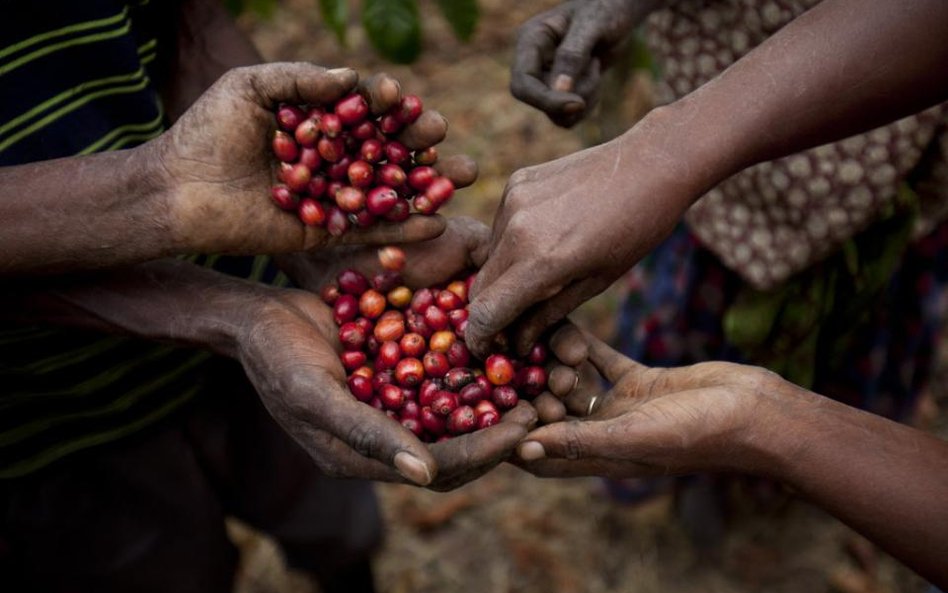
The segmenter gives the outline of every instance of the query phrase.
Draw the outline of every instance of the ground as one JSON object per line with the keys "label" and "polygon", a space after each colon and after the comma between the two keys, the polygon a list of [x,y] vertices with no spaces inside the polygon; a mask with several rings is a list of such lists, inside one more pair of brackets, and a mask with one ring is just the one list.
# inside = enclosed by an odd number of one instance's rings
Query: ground
{"label": "ground", "polygon": [[[731,489],[723,539],[705,548],[696,548],[675,515],[675,498],[670,490],[637,505],[619,505],[609,499],[600,480],[538,480],[508,465],[457,491],[444,495],[399,485],[379,485],[389,535],[376,563],[378,590],[387,593],[482,592],[555,593],[578,592],[808,592],[832,590],[843,593],[924,592],[925,584],[899,564],[875,551],[842,524],[769,484],[744,483]],[[473,40],[465,45],[454,40],[432,1],[422,0],[426,45],[422,58],[411,66],[393,66],[378,58],[368,46],[356,20],[349,30],[349,49],[342,49],[320,23],[315,0],[285,0],[271,20],[246,17],[242,21],[268,60],[308,60],[331,66],[348,65],[364,73],[385,70],[399,78],[405,91],[415,93],[447,117],[451,127],[442,154],[464,152],[478,160],[481,172],[478,184],[457,194],[448,213],[474,216],[489,223],[511,172],[567,154],[596,139],[602,126],[594,122],[571,132],[554,127],[541,113],[515,101],[508,93],[508,70],[517,24],[556,1],[512,2],[481,0],[482,17]],[[315,590],[298,575],[286,572],[272,543],[235,522],[230,528],[243,553],[244,564],[237,588],[242,593],[301,593]],[[617,286],[582,309],[579,320],[607,339],[612,333],[612,313],[622,290]],[[648,101],[648,83],[638,78],[627,91],[621,117],[630,123]],[[938,416],[937,393],[924,416],[945,435],[944,415]]]}

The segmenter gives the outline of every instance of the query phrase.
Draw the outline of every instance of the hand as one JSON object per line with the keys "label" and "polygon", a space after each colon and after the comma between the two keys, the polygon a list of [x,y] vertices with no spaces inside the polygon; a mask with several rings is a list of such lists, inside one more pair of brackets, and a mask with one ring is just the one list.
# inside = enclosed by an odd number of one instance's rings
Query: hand
{"label": "hand", "polygon": [[[516,446],[537,421],[538,412],[544,422],[562,420],[566,412],[560,400],[568,400],[577,383],[574,367],[585,361],[587,355],[584,336],[574,326],[567,324],[551,337],[551,349],[556,359],[547,365],[549,390],[533,400],[536,407],[526,402],[504,415],[501,423],[493,427],[429,446],[438,469],[438,478],[428,487],[438,490],[452,489],[477,478],[511,456]],[[431,286],[477,268],[485,259],[491,231],[482,223],[466,217],[454,217],[447,220],[446,231],[439,238],[404,246],[407,264],[402,276],[407,286],[415,288]],[[303,288],[315,292],[333,280],[340,270],[352,267],[369,276],[381,269],[375,248],[353,246],[284,256],[278,260],[287,273]]]}
{"label": "hand", "polygon": [[519,30],[511,79],[511,91],[516,98],[544,111],[555,124],[570,128],[588,114],[595,104],[599,88],[601,71],[605,68],[613,51],[659,2],[658,0],[570,0],[527,21]]}
{"label": "hand", "polygon": [[[343,243],[386,243],[427,239],[438,235],[444,229],[442,218],[414,216],[402,224],[383,224],[371,229],[357,229],[335,239],[323,229],[305,226],[294,216],[275,208],[268,197],[270,187],[276,182],[275,163],[269,145],[275,126],[274,110],[279,103],[330,103],[357,89],[358,75],[351,69],[328,70],[307,63],[277,63],[231,70],[219,79],[165,134],[146,146],[161,164],[163,184],[170,189],[170,216],[177,241],[187,252],[260,254],[296,251]],[[420,118],[401,133],[400,138],[409,148],[425,148],[443,140],[448,124],[436,111],[426,110]],[[359,90],[366,97],[374,113],[382,112],[400,100],[399,83],[385,75],[377,75],[362,84]]]}
{"label": "hand", "polygon": [[792,387],[775,374],[761,368],[720,362],[702,363],[687,367],[667,369],[645,367],[625,357],[589,335],[590,361],[614,387],[594,400],[586,399],[585,408],[593,401],[592,414],[583,419],[548,425],[531,432],[519,448],[522,468],[541,476],[567,476],[596,475],[617,478],[675,474],[740,468],[745,441],[753,424],[765,425],[772,419],[768,412],[769,396]]}
{"label": "hand", "polygon": [[515,347],[522,353],[549,326],[559,320],[584,301],[600,293],[670,233],[690,203],[704,191],[692,171],[679,164],[662,143],[664,123],[653,121],[664,116],[650,114],[631,130],[616,140],[546,163],[517,171],[510,179],[495,220],[489,256],[473,287],[466,341],[475,353],[484,354],[493,336],[519,318]]}

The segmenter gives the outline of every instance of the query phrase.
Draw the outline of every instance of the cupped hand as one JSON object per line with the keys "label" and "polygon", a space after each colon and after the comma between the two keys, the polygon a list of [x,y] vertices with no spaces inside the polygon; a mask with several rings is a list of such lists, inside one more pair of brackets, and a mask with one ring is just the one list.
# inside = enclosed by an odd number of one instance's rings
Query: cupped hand
{"label": "cupped hand", "polygon": [[249,321],[238,334],[236,355],[270,414],[311,456],[323,472],[330,476],[388,481],[407,481],[420,485],[429,485],[437,476],[438,464],[425,445],[409,431],[379,411],[354,399],[346,385],[346,375],[338,357],[337,331],[329,307],[317,296],[303,290],[275,289],[248,317]]}
{"label": "cupped hand", "polygon": [[[381,223],[370,229],[355,229],[338,238],[321,228],[304,226],[295,216],[273,206],[268,191],[276,181],[276,161],[271,152],[271,139],[276,126],[274,111],[279,104],[330,104],[354,90],[364,95],[374,113],[381,113],[399,101],[402,92],[396,80],[382,73],[360,83],[356,72],[348,68],[329,70],[307,63],[277,63],[233,69],[219,79],[166,133],[145,146],[160,164],[160,184],[167,189],[172,234],[183,252],[256,254],[293,252],[332,245],[362,243],[383,244],[432,238],[444,230],[444,221],[439,217],[413,216],[401,224]],[[400,139],[411,149],[427,148],[443,140],[448,125],[443,117],[434,110],[426,110],[418,120],[401,132]]]}
{"label": "cupped hand", "polygon": [[614,387],[605,394],[586,393],[586,402],[579,408],[591,409],[591,414],[581,419],[547,425],[530,432],[518,449],[521,467],[539,476],[575,476],[596,475],[616,478],[676,474],[692,472],[740,469],[744,452],[749,449],[748,436],[754,423],[767,423],[771,418],[767,410],[773,395],[785,388],[786,383],[775,374],[758,367],[719,362],[702,363],[682,368],[649,368],[625,357],[588,334],[589,360]]}
{"label": "cupped hand", "polygon": [[511,92],[516,98],[545,112],[554,123],[563,127],[571,127],[588,114],[596,103],[602,72],[616,48],[661,0],[571,0],[529,19],[519,30],[511,76]]}

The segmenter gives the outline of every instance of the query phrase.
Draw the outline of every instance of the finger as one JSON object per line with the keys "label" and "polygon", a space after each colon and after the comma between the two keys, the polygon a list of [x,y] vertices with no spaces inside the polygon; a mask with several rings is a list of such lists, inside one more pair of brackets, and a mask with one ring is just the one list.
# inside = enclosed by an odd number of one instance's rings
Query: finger
{"label": "finger", "polygon": [[644,370],[646,367],[623,355],[599,339],[587,333],[586,335],[589,347],[589,362],[593,364],[606,380],[612,383],[617,383],[622,377],[630,372]]}
{"label": "finger", "polygon": [[535,303],[548,297],[557,291],[556,278],[547,278],[530,264],[522,260],[515,263],[494,281],[490,281],[490,274],[494,269],[494,258],[489,258],[477,277],[475,283],[480,289],[469,305],[469,315],[465,339],[470,349],[477,355],[483,357],[487,352],[493,337],[511,323],[524,311]]}
{"label": "finger", "polygon": [[603,291],[610,285],[609,281],[597,275],[574,282],[547,300],[541,302],[534,308],[525,314],[518,324],[516,329],[514,346],[518,353],[525,354],[547,328],[564,318],[582,303]]}
{"label": "finger", "polygon": [[448,128],[447,119],[436,110],[424,110],[418,119],[399,133],[398,140],[408,148],[414,150],[424,149],[439,143],[445,138]]}
{"label": "finger", "polygon": [[501,422],[496,425],[429,446],[432,455],[438,464],[440,477],[434,485],[435,489],[441,490],[450,489],[482,475],[503,461],[511,457],[517,445],[528,432],[525,426],[516,422]]}
{"label": "finger", "polygon": [[401,96],[401,91],[399,82],[387,73],[377,73],[359,82],[359,90],[369,105],[370,111],[375,115],[383,114],[399,103]]}
{"label": "finger", "polygon": [[576,416],[585,417],[590,415],[602,407],[609,395],[603,392],[603,386],[599,374],[591,363],[586,361],[578,369],[579,380],[575,388],[561,399],[569,413]]}
{"label": "finger", "polygon": [[560,399],[564,399],[569,395],[578,387],[579,381],[579,375],[575,368],[561,365],[557,365],[550,370],[548,377],[547,386],[552,395]]}
{"label": "finger", "polygon": [[553,459],[541,459],[529,462],[514,458],[513,463],[522,469],[538,477],[564,478],[593,476],[617,479],[632,477],[643,477],[659,474],[654,469],[632,463],[617,461],[607,458],[594,458],[579,460]]}
{"label": "finger", "polygon": [[579,95],[552,89],[543,82],[544,74],[544,56],[553,54],[560,37],[544,25],[527,23],[518,36],[511,76],[510,91],[516,98],[549,114],[559,114],[574,113],[585,109],[584,102]]}
{"label": "finger", "polygon": [[566,416],[567,411],[563,402],[549,392],[543,392],[534,399],[532,403],[537,413],[538,419],[541,424],[547,424],[562,421]]}
{"label": "finger", "polygon": [[576,368],[588,358],[588,346],[585,334],[571,322],[567,321],[553,333],[549,342],[551,350],[556,358],[565,365]]}
{"label": "finger", "polygon": [[552,88],[559,91],[568,92],[574,91],[576,82],[588,69],[591,61],[593,48],[599,39],[600,24],[597,17],[587,18],[574,18],[557,49],[550,72]]}
{"label": "finger", "polygon": [[588,420],[578,421],[574,420],[545,425],[530,432],[518,448],[518,455],[527,462],[542,458],[582,459],[592,457],[608,457],[620,443],[615,442],[624,432],[609,429],[615,428],[612,420],[600,421]]}
{"label": "finger", "polygon": [[441,235],[447,226],[443,217],[428,215],[412,215],[405,221],[401,223],[381,223],[369,229],[363,228],[355,228],[337,238],[331,238],[329,245],[349,245],[353,244],[384,245],[396,243],[411,243],[433,239]]}
{"label": "finger", "polygon": [[294,430],[294,437],[307,451],[323,474],[335,478],[351,478],[392,482],[406,482],[405,477],[393,468],[377,460],[363,456],[354,450],[341,440],[326,432],[307,424],[301,424],[299,430]]}
{"label": "finger", "polygon": [[328,70],[309,63],[297,62],[295,63],[276,63],[235,69],[231,71],[230,80],[237,81],[247,85],[256,94],[259,104],[268,109],[272,109],[281,103],[301,104],[305,103],[320,104],[332,103],[354,88],[358,80],[358,75],[354,70],[347,68]]}
{"label": "finger", "polygon": [[504,414],[502,418],[501,422],[513,423],[518,424],[528,429],[532,428],[536,424],[538,417],[535,407],[526,401],[519,401],[515,407]]}
{"label": "finger", "polygon": [[439,160],[434,166],[439,174],[449,178],[454,184],[456,188],[466,187],[472,185],[478,176],[478,166],[475,160],[467,155],[452,155]]}
{"label": "finger", "polygon": [[432,482],[438,472],[438,466],[426,446],[409,431],[379,411],[353,399],[336,381],[321,381],[328,387],[320,400],[324,404],[316,408],[322,412],[306,419],[316,426],[320,427],[342,441],[355,451],[367,457],[376,459],[395,469],[409,481],[423,486]]}

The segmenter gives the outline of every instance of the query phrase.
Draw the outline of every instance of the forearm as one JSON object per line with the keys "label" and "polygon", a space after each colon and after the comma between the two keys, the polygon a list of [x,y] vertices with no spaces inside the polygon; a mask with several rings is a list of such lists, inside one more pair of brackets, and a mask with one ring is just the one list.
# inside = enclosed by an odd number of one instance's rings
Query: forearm
{"label": "forearm", "polygon": [[167,112],[172,121],[176,120],[193,102],[225,72],[236,67],[258,64],[264,61],[251,41],[238,27],[221,0],[182,0],[177,8],[174,31],[169,41],[171,47],[166,58],[166,79],[161,89]]}
{"label": "forearm", "polygon": [[160,165],[150,144],[132,149],[82,157],[74,157],[0,168],[0,219],[4,223],[0,235],[0,277],[36,273],[58,273],[119,265],[170,255],[185,247],[174,243],[172,239],[169,201],[171,197],[160,171]]}
{"label": "forearm", "polygon": [[665,123],[670,143],[681,148],[681,155],[701,177],[701,186],[706,189],[747,166],[862,132],[948,99],[948,4],[941,0],[917,0],[910,2],[867,2],[863,0],[826,0],[786,26],[716,78],[684,98],[656,112],[656,119]]}
{"label": "forearm", "polygon": [[923,432],[850,407],[786,384],[773,400],[762,405],[763,410],[777,410],[774,414],[761,414],[761,423],[752,430],[751,446],[760,454],[748,469],[784,482],[897,557],[929,580],[944,587],[948,582],[948,564],[944,560],[944,551],[948,549],[948,443]]}
{"label": "forearm", "polygon": [[67,276],[37,280],[27,284],[19,281],[0,283],[0,317],[10,322],[78,328],[208,349],[222,355],[235,356],[238,335],[252,319],[268,306],[278,306],[278,299],[273,299],[276,289],[224,275],[180,260],[161,260],[130,267],[77,276]]}

